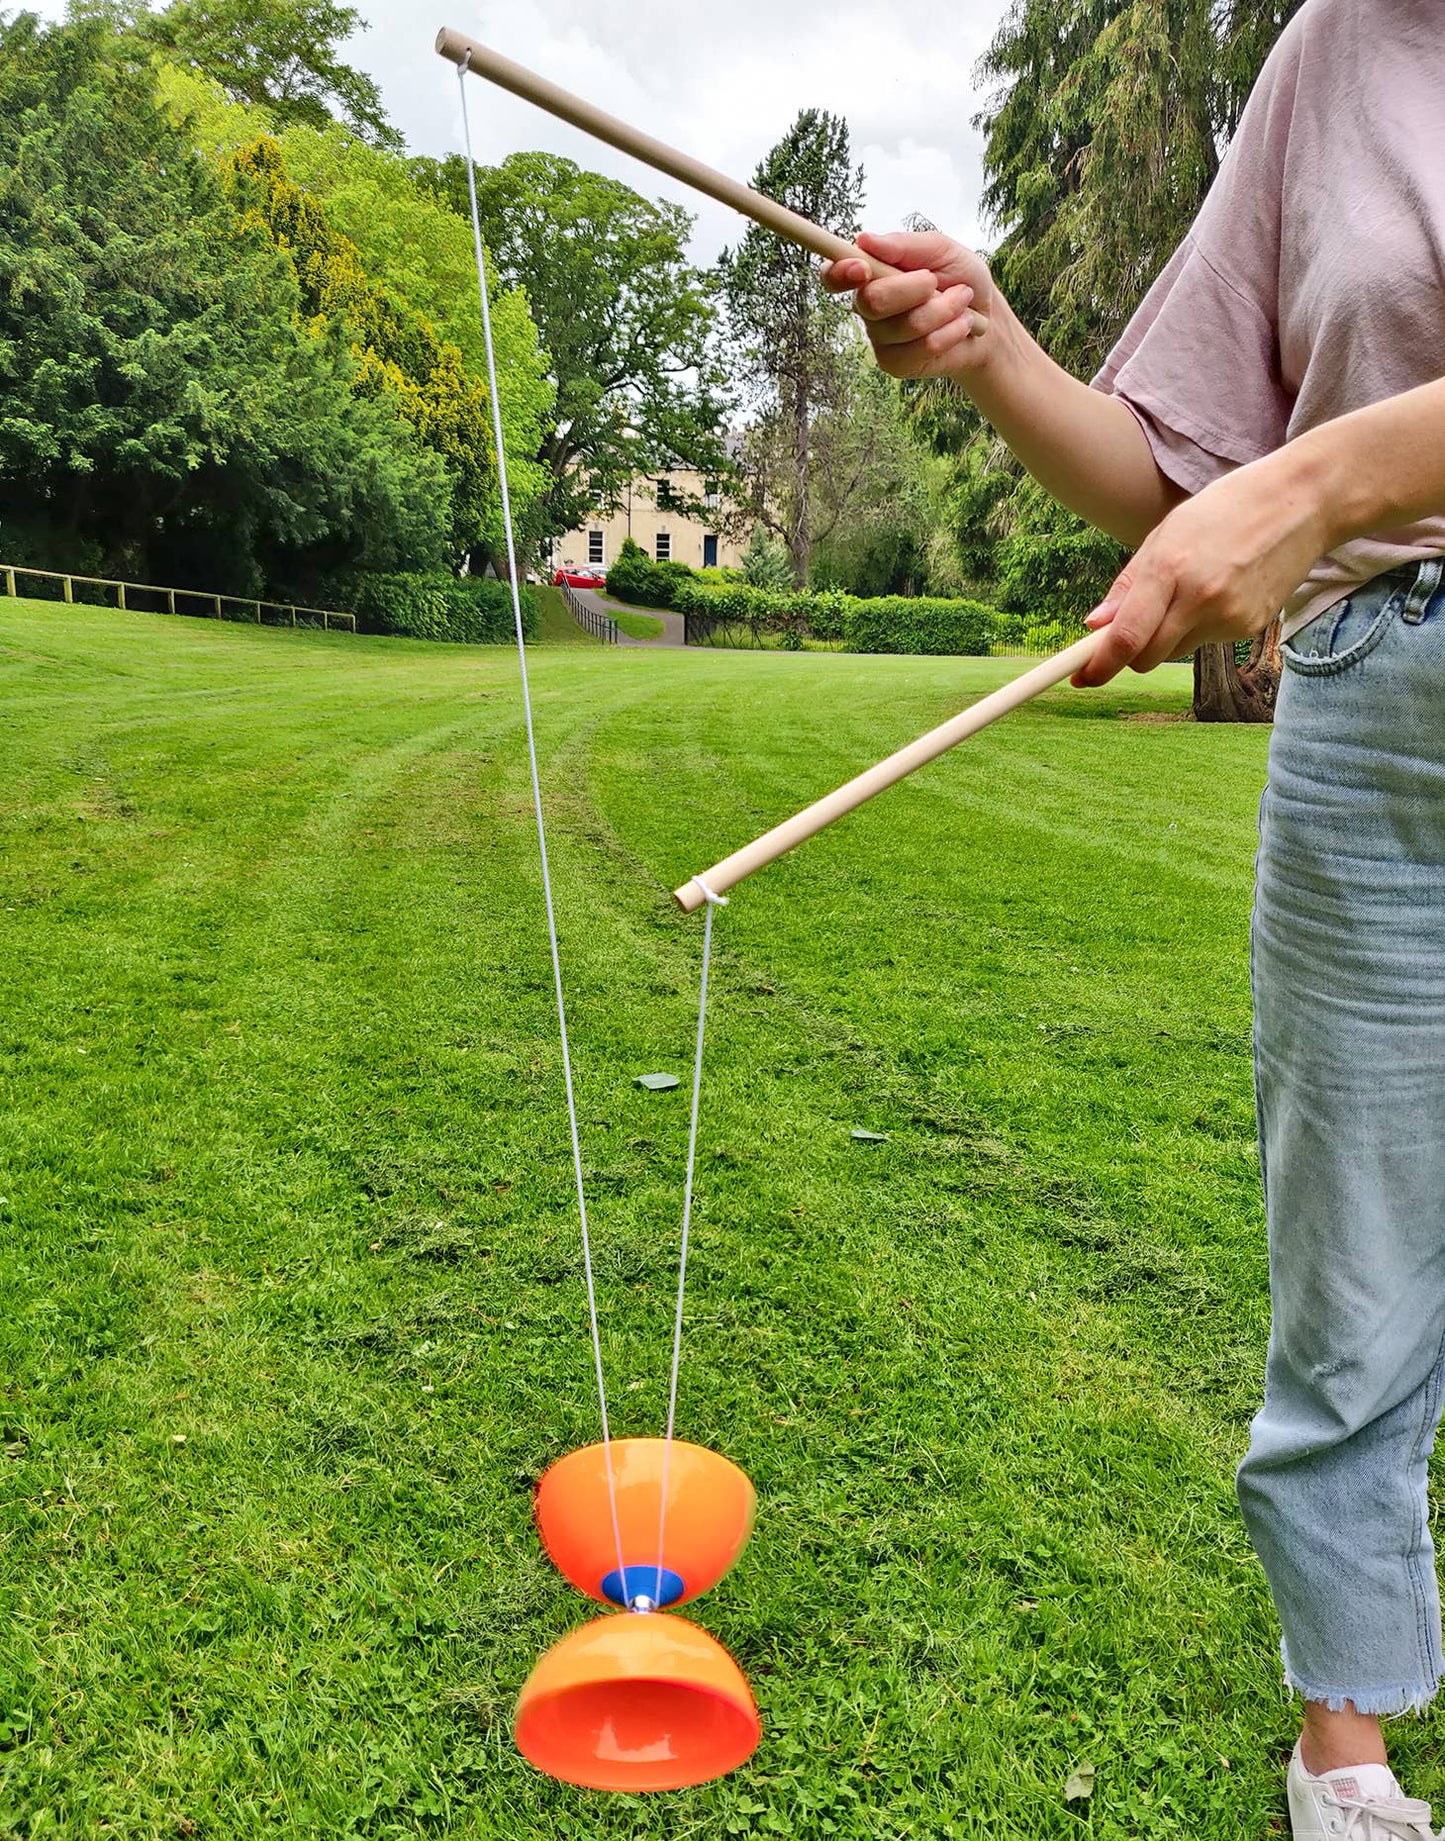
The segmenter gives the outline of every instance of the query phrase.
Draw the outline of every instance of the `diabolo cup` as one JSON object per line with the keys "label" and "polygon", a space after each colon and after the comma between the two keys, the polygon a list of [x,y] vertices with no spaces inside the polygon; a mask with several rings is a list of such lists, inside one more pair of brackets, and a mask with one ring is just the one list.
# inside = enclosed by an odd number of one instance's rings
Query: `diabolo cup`
{"label": "diabolo cup", "polygon": [[[638,1438],[585,1447],[562,1458],[547,1470],[538,1488],[535,1509],[538,1530],[547,1553],[566,1578],[588,1596],[604,1604],[628,1605],[641,1595],[660,1607],[686,1603],[705,1592],[732,1567],[751,1533],[757,1503],[753,1486],[741,1470],[719,1454],[676,1439],[666,1460],[667,1500],[663,1549],[659,1566],[659,1528],[666,1440]],[[608,1489],[609,1448],[614,1489]],[[617,1528],[612,1521],[612,1494],[616,1500]]]}
{"label": "diabolo cup", "polygon": [[568,1634],[540,1659],[521,1691],[514,1727],[518,1748],[535,1767],[563,1781],[583,1787],[614,1792],[666,1791],[699,1785],[731,1772],[751,1756],[761,1737],[761,1723],[751,1691],[737,1663],[714,1638],[688,1620],[664,1612],[603,1616]]}

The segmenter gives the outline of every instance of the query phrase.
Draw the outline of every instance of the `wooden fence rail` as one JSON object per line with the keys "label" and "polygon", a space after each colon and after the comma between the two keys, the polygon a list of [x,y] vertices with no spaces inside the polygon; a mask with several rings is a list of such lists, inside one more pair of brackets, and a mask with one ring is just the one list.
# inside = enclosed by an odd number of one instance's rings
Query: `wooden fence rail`
{"label": "wooden fence rail", "polygon": [[[354,614],[284,602],[85,576],[76,574],[0,564],[6,596],[18,596],[17,578],[32,578],[61,584],[61,600],[74,604],[76,586],[115,591],[117,609],[128,611],[164,612],[292,627],[320,625],[323,630],[357,631]],[[137,605],[135,597],[156,598],[165,603],[163,608]],[[267,611],[280,618],[266,619]],[[107,605],[104,600],[92,604]],[[228,608],[245,611],[228,612]]]}
{"label": "wooden fence rail", "polygon": [[618,644],[618,629],[616,621],[585,602],[577,590],[570,584],[563,582],[562,587],[563,597],[572,615],[584,629],[606,644]]}

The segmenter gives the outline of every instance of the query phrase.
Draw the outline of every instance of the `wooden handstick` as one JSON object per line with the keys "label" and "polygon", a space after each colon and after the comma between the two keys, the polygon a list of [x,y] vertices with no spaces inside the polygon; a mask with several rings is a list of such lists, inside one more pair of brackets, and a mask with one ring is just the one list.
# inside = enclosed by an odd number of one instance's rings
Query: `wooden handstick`
{"label": "wooden handstick", "polygon": [[[546,79],[454,30],[443,29],[436,40],[437,53],[584,131],[730,207],[825,259],[854,258],[866,262],[874,278],[901,272],[792,210],[627,124]],[[973,315],[973,332],[983,331],[983,316]]]}
{"label": "wooden handstick", "polygon": [[1092,632],[989,695],[701,873],[674,891],[674,899],[686,913],[702,907],[708,892],[719,895],[879,793],[1047,689],[1074,675],[1088,660],[1100,636]]}

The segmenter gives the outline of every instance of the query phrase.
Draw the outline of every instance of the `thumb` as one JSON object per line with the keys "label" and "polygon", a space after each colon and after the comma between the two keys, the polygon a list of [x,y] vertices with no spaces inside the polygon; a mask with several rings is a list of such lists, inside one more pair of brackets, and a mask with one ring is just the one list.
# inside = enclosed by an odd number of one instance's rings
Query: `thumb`
{"label": "thumb", "polygon": [[931,270],[942,278],[957,279],[961,273],[960,260],[967,252],[957,242],[940,232],[861,233],[856,240],[860,248],[893,267],[904,271]]}
{"label": "thumb", "polygon": [[1115,580],[1103,599],[1086,617],[1084,623],[1089,630],[1096,631],[1112,622],[1120,606],[1127,597],[1132,585],[1132,575],[1127,567]]}

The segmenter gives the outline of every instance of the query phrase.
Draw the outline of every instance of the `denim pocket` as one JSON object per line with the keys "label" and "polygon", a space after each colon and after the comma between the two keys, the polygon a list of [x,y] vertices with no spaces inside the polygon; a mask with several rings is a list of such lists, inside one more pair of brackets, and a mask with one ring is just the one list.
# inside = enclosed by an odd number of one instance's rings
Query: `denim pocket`
{"label": "denim pocket", "polygon": [[1286,667],[1304,675],[1323,676],[1344,672],[1372,652],[1384,636],[1390,620],[1403,607],[1403,595],[1398,591],[1384,595],[1367,588],[1327,609],[1281,645],[1281,651]]}

